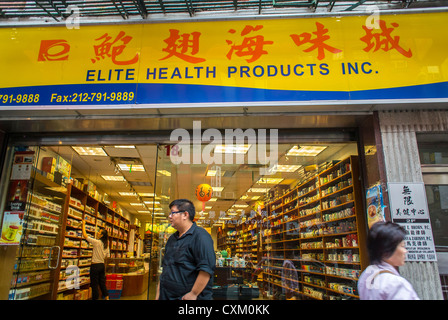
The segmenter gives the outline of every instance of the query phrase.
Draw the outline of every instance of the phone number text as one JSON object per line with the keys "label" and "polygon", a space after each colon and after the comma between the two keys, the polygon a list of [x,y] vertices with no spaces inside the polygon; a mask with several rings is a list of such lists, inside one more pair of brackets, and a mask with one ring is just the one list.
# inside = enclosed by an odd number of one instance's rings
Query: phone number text
{"label": "phone number text", "polygon": [[23,104],[26,103],[38,103],[40,98],[40,94],[14,94],[4,95],[0,94],[0,101],[2,104],[11,103]]}
{"label": "phone number text", "polygon": [[130,101],[134,100],[135,95],[132,91],[130,92],[122,92],[100,93],[74,93],[70,95],[61,95],[56,93],[52,93],[50,98],[50,102],[62,103],[66,102],[71,103],[76,102],[74,103],[83,102],[105,102],[126,101]]}

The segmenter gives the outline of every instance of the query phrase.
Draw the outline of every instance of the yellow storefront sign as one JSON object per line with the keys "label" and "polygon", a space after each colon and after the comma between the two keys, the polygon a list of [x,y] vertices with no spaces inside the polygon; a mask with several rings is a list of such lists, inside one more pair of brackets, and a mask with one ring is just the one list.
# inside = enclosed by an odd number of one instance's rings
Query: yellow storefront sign
{"label": "yellow storefront sign", "polygon": [[159,105],[178,103],[209,103],[311,101],[353,101],[377,99],[391,100],[402,99],[448,99],[448,32],[445,26],[448,14],[444,13],[382,15],[373,25],[367,16],[358,16],[197,22],[83,26],[78,29],[68,29],[64,27],[6,28],[0,29],[0,60],[2,75],[0,82],[0,106],[49,105],[88,105],[93,107],[101,105]]}

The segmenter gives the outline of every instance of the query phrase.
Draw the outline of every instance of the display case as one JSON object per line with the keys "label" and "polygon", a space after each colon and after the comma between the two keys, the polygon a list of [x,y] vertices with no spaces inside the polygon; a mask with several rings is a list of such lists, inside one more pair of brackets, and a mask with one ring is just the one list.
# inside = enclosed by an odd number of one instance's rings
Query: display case
{"label": "display case", "polygon": [[141,274],[145,272],[144,258],[107,258],[106,263],[106,273],[110,274],[114,273],[115,274]]}
{"label": "display case", "polygon": [[148,290],[149,272],[149,263],[145,262],[145,258],[108,258],[106,261],[106,273],[108,276],[113,275],[120,275],[123,281],[121,296],[137,296],[142,294]]}

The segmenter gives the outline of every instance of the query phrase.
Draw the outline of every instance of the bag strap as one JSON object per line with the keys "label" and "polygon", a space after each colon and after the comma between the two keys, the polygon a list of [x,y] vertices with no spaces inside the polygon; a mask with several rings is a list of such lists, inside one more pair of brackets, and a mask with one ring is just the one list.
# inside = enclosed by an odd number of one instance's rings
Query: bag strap
{"label": "bag strap", "polygon": [[372,277],[371,284],[373,284],[375,278],[379,275],[384,273],[388,273],[396,275],[392,272],[387,270],[382,270],[380,271]]}

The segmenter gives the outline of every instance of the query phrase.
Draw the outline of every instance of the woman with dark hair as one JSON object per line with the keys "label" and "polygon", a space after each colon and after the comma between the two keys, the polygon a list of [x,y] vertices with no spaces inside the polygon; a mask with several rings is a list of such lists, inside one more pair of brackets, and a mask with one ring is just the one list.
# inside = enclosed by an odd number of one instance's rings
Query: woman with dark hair
{"label": "woman with dark hair", "polygon": [[391,222],[377,222],[370,228],[367,241],[367,247],[370,259],[371,265],[365,269],[358,281],[358,289],[361,300],[419,300],[411,284],[399,274],[398,267],[404,265],[407,251],[405,247],[405,238],[406,232],[403,227]]}
{"label": "woman with dark hair", "polygon": [[85,228],[85,222],[83,219],[82,230],[83,236],[87,241],[93,245],[93,251],[90,270],[90,285],[92,289],[92,300],[98,300],[99,294],[98,286],[100,287],[102,294],[106,300],[110,300],[109,299],[108,291],[106,286],[105,263],[105,258],[109,255],[110,251],[108,245],[108,234],[105,229],[101,229],[97,234],[97,239],[92,238],[87,235]]}

